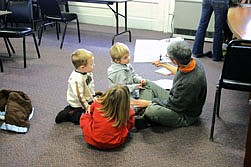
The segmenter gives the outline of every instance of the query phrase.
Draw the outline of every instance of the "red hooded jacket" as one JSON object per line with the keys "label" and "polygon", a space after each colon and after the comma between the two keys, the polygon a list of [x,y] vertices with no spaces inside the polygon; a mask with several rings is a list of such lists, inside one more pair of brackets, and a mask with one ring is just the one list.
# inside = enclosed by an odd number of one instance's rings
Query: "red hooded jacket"
{"label": "red hooded jacket", "polygon": [[119,126],[121,127],[113,127],[112,125],[114,124],[114,120],[107,121],[109,120],[103,116],[101,115],[105,112],[98,111],[102,106],[98,103],[95,100],[90,107],[90,115],[89,113],[83,114],[80,118],[80,126],[82,130],[84,137],[85,141],[91,145],[98,148],[103,149],[109,149],[117,147],[125,142],[128,133],[134,126],[134,121],[135,123],[134,117],[134,113],[133,109],[130,109],[130,116],[126,126],[124,125]]}

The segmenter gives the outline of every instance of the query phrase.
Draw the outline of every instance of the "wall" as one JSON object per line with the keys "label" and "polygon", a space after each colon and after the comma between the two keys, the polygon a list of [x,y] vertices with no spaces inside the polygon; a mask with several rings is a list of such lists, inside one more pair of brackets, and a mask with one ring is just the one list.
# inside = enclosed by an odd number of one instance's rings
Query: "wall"
{"label": "wall", "polygon": [[[175,4],[174,21],[174,33],[177,34],[183,34],[188,36],[192,36],[189,38],[193,38],[194,34],[195,35],[197,27],[199,23],[201,11],[202,1],[200,0],[176,0]],[[212,15],[213,16],[210,21],[208,27],[206,36],[211,38],[212,37],[212,33],[214,30],[214,16]]]}
{"label": "wall", "polygon": [[[133,0],[127,2],[128,10],[128,28],[134,28],[165,32],[173,32],[178,29],[191,30],[195,31],[197,27],[199,20],[201,9],[201,0],[175,0],[156,0]],[[70,11],[73,11],[77,13],[81,22],[91,24],[104,25],[111,26],[115,26],[115,22],[114,15],[107,5],[103,4],[88,3],[76,2],[69,2],[70,7]],[[119,3],[119,11],[124,15],[124,3]],[[123,18],[120,17],[120,27],[124,26]],[[212,23],[209,24],[209,30],[212,31]],[[180,33],[186,33],[186,31],[177,32]],[[115,9],[115,5],[112,5],[112,8]]]}
{"label": "wall", "polygon": [[[172,32],[171,25],[173,10],[174,0],[133,0],[127,2],[128,10],[128,27],[131,28],[143,29],[150,30],[166,32]],[[103,4],[88,3],[76,2],[69,2],[70,10],[78,13],[79,18],[81,22],[91,24],[106,25],[111,26],[115,26],[114,14],[107,5]],[[124,3],[119,3],[119,11],[124,15]],[[122,18],[120,16],[120,26],[124,26]],[[115,5],[115,4],[111,6],[115,9]]]}

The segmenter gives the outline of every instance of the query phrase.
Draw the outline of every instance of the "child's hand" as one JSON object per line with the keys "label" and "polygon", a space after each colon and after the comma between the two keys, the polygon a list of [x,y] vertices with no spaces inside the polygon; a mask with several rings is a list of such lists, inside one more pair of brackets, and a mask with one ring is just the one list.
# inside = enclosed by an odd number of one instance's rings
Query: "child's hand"
{"label": "child's hand", "polygon": [[142,87],[146,85],[147,81],[145,79],[141,80],[141,83],[140,83]]}
{"label": "child's hand", "polygon": [[139,89],[145,89],[140,83],[138,86]]}
{"label": "child's hand", "polygon": [[90,105],[88,105],[87,109],[86,107],[86,112],[84,113],[90,114]]}
{"label": "child's hand", "polygon": [[138,86],[139,89],[145,89],[144,86],[145,86],[147,81],[145,80],[141,80],[140,84]]}

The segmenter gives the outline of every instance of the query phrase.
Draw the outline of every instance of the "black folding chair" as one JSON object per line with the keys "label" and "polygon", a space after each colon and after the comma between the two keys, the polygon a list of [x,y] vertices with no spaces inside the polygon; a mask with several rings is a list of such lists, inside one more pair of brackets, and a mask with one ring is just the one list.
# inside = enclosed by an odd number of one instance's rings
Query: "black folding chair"
{"label": "black folding chair", "polygon": [[40,30],[40,34],[38,35],[39,39],[39,45],[40,45],[44,28],[48,25],[55,22],[57,34],[57,39],[59,39],[59,24],[57,23],[61,22],[65,24],[64,31],[63,30],[62,40],[60,45],[60,49],[62,49],[65,35],[68,23],[74,20],[76,20],[77,24],[78,36],[79,43],[81,42],[80,35],[79,22],[77,14],[73,13],[63,12],[61,12],[58,1],[56,0],[38,0],[38,3],[40,7],[43,19],[44,19],[43,23],[41,26]]}
{"label": "black folding chair", "polygon": [[214,105],[212,120],[210,136],[210,140],[214,141],[213,140],[214,132],[215,120],[216,114],[218,118],[219,116],[220,103],[221,95],[222,88],[227,89],[241,91],[251,92],[251,69],[250,71],[251,63],[251,40],[245,40],[235,39],[237,40],[233,40],[228,44],[222,71],[220,78],[216,86]]}
{"label": "black folding chair", "polygon": [[[0,10],[6,10],[6,0],[0,0]],[[3,67],[1,57],[0,59],[0,67],[2,73],[3,71]],[[0,16],[0,20],[1,22],[0,23],[3,24],[4,18],[6,16]]]}
{"label": "black folding chair", "polygon": [[2,61],[0,58],[0,66],[1,72],[3,72],[3,68]]}
{"label": "black folding chair", "polygon": [[[24,64],[24,68],[26,68],[26,36],[32,35],[33,37],[34,42],[38,57],[40,59],[40,55],[35,35],[32,28],[30,27],[26,27],[21,24],[23,26],[21,26],[17,23],[30,23],[32,26],[33,21],[32,6],[32,1],[30,0],[18,0],[20,1],[12,0],[8,0],[7,9],[7,10],[12,12],[12,14],[7,15],[6,20],[6,24],[5,26],[0,28],[0,37],[3,37],[10,57],[11,57],[11,52],[10,54],[9,46],[11,47],[13,52],[15,53],[9,41],[8,43],[9,38],[23,38],[23,50]],[[13,23],[19,26],[13,27]],[[11,24],[11,25],[8,24],[12,23]]]}

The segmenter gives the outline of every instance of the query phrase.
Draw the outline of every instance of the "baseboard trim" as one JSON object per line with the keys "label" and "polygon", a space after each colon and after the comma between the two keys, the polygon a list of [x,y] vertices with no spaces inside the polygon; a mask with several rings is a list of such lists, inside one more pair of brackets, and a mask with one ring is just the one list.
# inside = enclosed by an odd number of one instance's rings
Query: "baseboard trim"
{"label": "baseboard trim", "polygon": [[[181,37],[185,39],[194,40],[195,38],[195,36],[180,34],[173,34],[173,37]],[[210,38],[206,37],[205,40],[207,42],[213,42],[213,38]]]}

